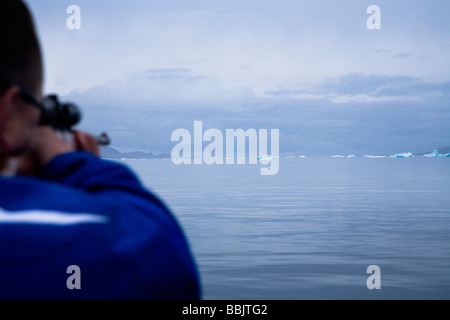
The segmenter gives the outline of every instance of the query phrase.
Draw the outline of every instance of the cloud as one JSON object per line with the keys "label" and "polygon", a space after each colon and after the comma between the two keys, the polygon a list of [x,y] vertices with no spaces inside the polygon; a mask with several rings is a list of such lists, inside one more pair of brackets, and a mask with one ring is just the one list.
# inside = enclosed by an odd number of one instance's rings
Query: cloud
{"label": "cloud", "polygon": [[266,91],[266,94],[273,96],[294,97],[300,98],[305,97],[310,97],[319,99],[328,99],[335,102],[356,101],[364,102],[382,101],[415,100],[436,95],[450,95],[450,82],[427,82],[423,79],[402,75],[365,74],[357,72],[352,72],[336,78],[327,78],[321,83],[317,85],[307,84],[301,89],[294,89],[290,90],[282,89],[278,90]]}
{"label": "cloud", "polygon": [[103,84],[110,79],[123,79],[132,73],[140,73],[144,69],[175,67],[189,68],[204,76],[216,78],[222,87],[250,87],[258,94],[277,87],[294,88],[301,82],[319,82],[326,78],[334,78],[353,70],[365,74],[404,75],[440,81],[447,78],[450,71],[448,57],[449,21],[443,12],[448,12],[449,2],[438,1],[431,5],[418,1],[394,1],[380,0],[378,4],[382,9],[383,24],[381,30],[372,32],[366,28],[367,6],[359,1],[334,1],[318,0],[313,2],[292,0],[270,1],[188,1],[170,0],[166,1],[120,0],[109,1],[106,7],[102,1],[77,0],[82,12],[82,28],[78,31],[69,31],[65,25],[67,3],[56,0],[41,1],[29,0],[35,14],[46,58],[46,89],[66,94],[75,90],[84,90]]}
{"label": "cloud", "polygon": [[413,55],[410,53],[405,52],[401,52],[399,53],[394,53],[392,56],[393,59],[400,59],[409,58]]}
{"label": "cloud", "polygon": [[134,73],[124,79],[111,80],[105,83],[83,91],[78,90],[66,95],[66,99],[76,99],[84,104],[94,105],[98,107],[103,106],[111,110],[120,109],[120,110],[147,111],[158,110],[187,111],[199,110],[238,111],[252,107],[259,100],[250,87],[237,87],[226,90],[216,78],[195,73],[192,69],[184,68],[151,68],[139,73]]}
{"label": "cloud", "polygon": [[65,24],[67,3],[56,0],[28,0],[32,6],[42,39],[46,62],[46,88],[80,104],[85,113],[82,127],[94,133],[102,129],[110,132],[116,146],[167,152],[171,149],[170,134],[176,128],[190,128],[194,120],[203,120],[204,126],[218,128],[280,128],[281,152],[327,153],[331,147],[334,153],[379,153],[400,152],[417,149],[427,150],[429,145],[447,145],[450,139],[448,116],[449,87],[450,25],[447,15],[450,4],[445,0],[437,0],[431,4],[419,0],[377,1],[382,13],[382,30],[368,31],[366,24],[368,4],[360,1],[234,0],[227,1],[183,0],[154,1],[136,0],[111,0],[106,7],[103,1],[77,0],[82,12],[82,29],[78,32],[66,30]]}
{"label": "cloud", "polygon": [[[199,74],[188,68],[155,68],[132,74],[127,79],[108,82],[85,91],[75,91],[63,98],[80,104],[85,111],[83,127],[94,133],[102,129],[110,132],[116,146],[151,150],[157,152],[171,152],[170,136],[174,129],[185,128],[191,131],[194,120],[202,120],[205,128],[227,129],[272,128],[280,129],[280,144],[281,152],[316,154],[340,153],[371,154],[386,154],[404,151],[427,150],[431,146],[447,145],[450,138],[448,127],[448,108],[449,82],[427,82],[422,79],[405,76],[371,75],[352,73],[328,79],[315,86],[308,84],[308,89],[290,90],[275,89],[260,97],[250,88],[235,88],[231,90],[223,87],[217,79]],[[313,98],[300,95],[306,92],[316,94]],[[374,97],[371,102],[361,97]]]}

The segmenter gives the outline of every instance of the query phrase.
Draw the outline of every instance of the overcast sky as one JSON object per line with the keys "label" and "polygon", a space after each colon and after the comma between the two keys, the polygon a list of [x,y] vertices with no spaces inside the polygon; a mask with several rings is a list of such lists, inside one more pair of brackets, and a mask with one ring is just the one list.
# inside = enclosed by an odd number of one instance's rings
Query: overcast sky
{"label": "overcast sky", "polygon": [[[113,146],[170,153],[174,143],[170,141],[171,132],[178,128],[193,130],[193,120],[203,120],[203,128],[234,129],[280,129],[280,152],[300,155],[363,154],[391,154],[399,152],[426,152],[436,147],[450,145],[450,1],[446,0],[302,0],[167,0],[163,1],[145,0],[28,0],[34,14],[43,46],[46,70],[46,92],[55,92],[81,105],[85,115],[82,128],[91,132],[108,131],[114,141]],[[81,30],[69,30],[66,25],[68,5],[78,5],[81,10]],[[373,4],[381,7],[381,30],[369,30],[366,25],[368,7]]]}

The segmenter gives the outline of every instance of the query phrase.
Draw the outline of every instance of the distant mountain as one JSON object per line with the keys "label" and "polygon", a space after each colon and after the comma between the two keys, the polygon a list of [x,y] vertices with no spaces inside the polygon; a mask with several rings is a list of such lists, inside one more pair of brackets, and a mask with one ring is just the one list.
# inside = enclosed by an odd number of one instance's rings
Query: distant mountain
{"label": "distant mountain", "polygon": [[122,157],[122,153],[115,149],[110,147],[100,147],[100,151],[102,158],[119,159]]}
{"label": "distant mountain", "polygon": [[162,154],[156,155],[152,153],[139,151],[129,152],[123,153],[111,147],[100,147],[100,150],[102,158],[115,159],[164,159],[169,158],[172,156],[169,154]]}

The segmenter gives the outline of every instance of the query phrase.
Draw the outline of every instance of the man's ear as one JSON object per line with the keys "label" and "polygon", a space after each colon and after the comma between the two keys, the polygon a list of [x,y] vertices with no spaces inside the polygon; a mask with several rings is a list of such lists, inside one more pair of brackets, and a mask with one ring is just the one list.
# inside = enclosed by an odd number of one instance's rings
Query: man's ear
{"label": "man's ear", "polygon": [[8,116],[11,111],[12,107],[20,102],[21,96],[20,89],[16,86],[10,86],[10,87],[1,91],[0,92],[0,122],[2,122],[2,120]]}
{"label": "man's ear", "polygon": [[7,127],[7,124],[14,106],[18,105],[20,103],[21,97],[20,89],[16,86],[12,86],[6,89],[5,89],[0,92],[0,152],[4,152],[8,150],[9,147],[4,138],[5,131]]}

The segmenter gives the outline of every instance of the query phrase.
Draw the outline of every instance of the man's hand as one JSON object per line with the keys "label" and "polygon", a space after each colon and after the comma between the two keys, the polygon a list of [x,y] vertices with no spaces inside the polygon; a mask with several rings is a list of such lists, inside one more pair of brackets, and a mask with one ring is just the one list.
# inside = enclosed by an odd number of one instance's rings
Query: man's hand
{"label": "man's hand", "polygon": [[57,134],[54,130],[49,127],[42,126],[37,128],[31,144],[31,149],[32,153],[36,158],[38,166],[41,167],[45,166],[48,163],[55,157],[61,154],[67,153],[75,151],[74,147],[70,145],[65,143]]}
{"label": "man's hand", "polygon": [[97,156],[100,156],[99,148],[96,140],[88,134],[81,131],[75,131],[73,135],[73,141],[72,145],[65,143],[51,127],[42,126],[37,128],[31,144],[31,151],[19,157],[19,167],[18,174],[29,175],[35,176],[37,172],[54,158],[59,155],[76,151],[76,150],[89,152]]}
{"label": "man's hand", "polygon": [[74,133],[75,146],[77,150],[82,151],[90,152],[98,157],[100,157],[100,151],[98,143],[96,139],[90,135],[84,132],[76,130]]}

